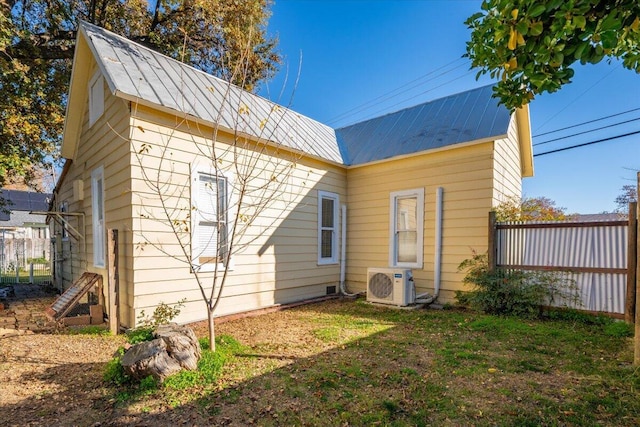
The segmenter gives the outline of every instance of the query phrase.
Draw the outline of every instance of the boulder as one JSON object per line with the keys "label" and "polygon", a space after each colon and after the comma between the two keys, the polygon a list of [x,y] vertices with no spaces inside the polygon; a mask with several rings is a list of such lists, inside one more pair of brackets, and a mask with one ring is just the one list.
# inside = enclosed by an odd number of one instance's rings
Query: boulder
{"label": "boulder", "polygon": [[194,333],[190,328],[174,324],[159,325],[154,332],[155,339],[137,344],[128,349],[121,359],[121,364],[127,374],[137,379],[142,379],[151,375],[161,383],[165,378],[183,369],[195,370],[201,355],[200,345]]}

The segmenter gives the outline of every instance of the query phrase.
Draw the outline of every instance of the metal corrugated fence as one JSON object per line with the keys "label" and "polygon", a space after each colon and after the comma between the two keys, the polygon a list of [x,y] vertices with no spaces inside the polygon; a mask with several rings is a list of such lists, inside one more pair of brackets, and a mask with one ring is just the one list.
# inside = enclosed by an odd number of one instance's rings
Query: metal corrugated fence
{"label": "metal corrugated fence", "polygon": [[578,293],[578,303],[565,301],[554,301],[551,305],[562,306],[585,310],[624,314],[626,293],[628,221],[588,222],[555,222],[527,222],[497,223],[495,229],[496,266],[504,268],[537,271],[557,271],[575,283]]}

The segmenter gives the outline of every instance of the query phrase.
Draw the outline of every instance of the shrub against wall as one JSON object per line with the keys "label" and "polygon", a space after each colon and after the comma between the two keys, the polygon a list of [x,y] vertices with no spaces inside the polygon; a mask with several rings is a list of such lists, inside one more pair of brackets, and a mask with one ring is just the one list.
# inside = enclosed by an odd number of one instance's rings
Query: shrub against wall
{"label": "shrub against wall", "polygon": [[488,254],[479,254],[474,252],[472,258],[465,260],[459,265],[458,270],[467,272],[462,281],[473,286],[471,291],[456,291],[456,298],[458,302],[489,314],[500,315],[510,315],[529,318],[539,317],[542,311],[542,307],[559,301],[578,305],[580,300],[577,287],[574,282],[561,273],[549,272],[510,270],[498,268],[490,270],[488,266]]}

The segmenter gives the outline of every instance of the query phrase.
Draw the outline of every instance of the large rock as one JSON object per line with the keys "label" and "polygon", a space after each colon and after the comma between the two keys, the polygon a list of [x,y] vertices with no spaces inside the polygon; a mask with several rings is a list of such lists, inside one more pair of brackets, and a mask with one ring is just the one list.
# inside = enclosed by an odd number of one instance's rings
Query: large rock
{"label": "large rock", "polygon": [[166,346],[166,350],[169,355],[179,363],[182,368],[189,370],[193,370],[197,369],[197,363],[201,356],[201,350],[198,339],[192,329],[185,326],[174,324],[158,325],[154,334],[155,337],[163,340]]}
{"label": "large rock", "polygon": [[134,378],[141,379],[151,375],[161,382],[167,377],[183,369],[193,370],[197,369],[197,363],[201,355],[200,345],[194,333],[190,328],[174,324],[159,325],[154,333],[155,339],[150,341],[142,342],[131,347],[122,357],[121,364],[127,373]]}

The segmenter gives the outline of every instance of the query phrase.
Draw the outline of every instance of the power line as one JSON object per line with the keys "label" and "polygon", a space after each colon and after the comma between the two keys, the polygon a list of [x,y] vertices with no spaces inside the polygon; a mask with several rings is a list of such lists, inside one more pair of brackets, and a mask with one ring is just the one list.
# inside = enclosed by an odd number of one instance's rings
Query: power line
{"label": "power line", "polygon": [[574,146],[565,147],[541,153],[535,154],[532,156],[536,157],[568,150],[582,147],[599,143],[613,140],[633,135],[640,134],[640,130],[636,131],[611,137],[601,139],[585,143],[573,145]]}
{"label": "power line", "polygon": [[538,126],[536,130],[538,130],[542,128],[561,113],[563,112],[572,105],[576,102],[589,91],[599,84],[613,73],[616,69],[620,68],[620,64],[619,66],[613,68],[610,72],[605,75],[598,80],[567,104],[556,113],[550,116],[549,119],[542,124]]}
{"label": "power line", "polygon": [[636,118],[632,119],[612,124],[580,132],[556,138],[541,142],[533,144],[533,146],[537,146],[565,139],[571,138],[576,136],[585,134],[617,126],[635,121],[640,120],[640,116]]}
{"label": "power line", "polygon": [[467,61],[426,80],[420,83],[413,84],[428,77],[441,70],[445,69],[450,66],[463,59],[464,58],[457,58],[457,59],[404,84],[388,92],[384,93],[377,97],[352,108],[326,121],[327,124],[331,124],[343,119],[349,117],[366,110],[380,103],[396,97],[428,82],[434,80],[455,70],[467,64]]}
{"label": "power line", "polygon": [[593,123],[604,120],[610,118],[615,117],[626,114],[632,112],[640,110],[640,107],[625,111],[595,119],[579,123],[569,126],[542,133],[533,136],[534,138],[537,137],[542,136],[561,131]]}

